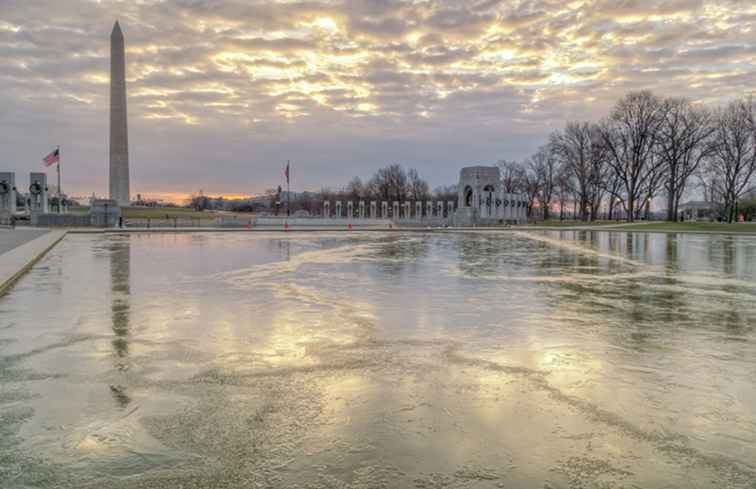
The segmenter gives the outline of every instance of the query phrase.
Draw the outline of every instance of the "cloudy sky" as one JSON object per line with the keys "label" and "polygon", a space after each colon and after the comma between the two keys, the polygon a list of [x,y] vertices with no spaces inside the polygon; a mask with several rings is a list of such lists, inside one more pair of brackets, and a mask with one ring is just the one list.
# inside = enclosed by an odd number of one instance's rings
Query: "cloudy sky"
{"label": "cloudy sky", "polygon": [[683,95],[713,105],[756,89],[756,5],[751,1],[655,0],[355,0],[298,2],[291,0],[0,0],[0,167],[22,173],[20,184],[41,167],[41,158],[58,143],[62,146],[64,190],[77,194],[107,193],[109,37],[114,20],[119,19],[126,39],[132,193],[173,198],[201,189],[210,194],[256,194],[281,183],[284,161],[291,159],[296,189],[343,186],[353,175],[367,177],[384,164],[397,163],[416,168],[434,185],[455,183],[460,167],[526,157],[567,120],[602,118],[618,97],[631,90],[648,88],[661,95]]}

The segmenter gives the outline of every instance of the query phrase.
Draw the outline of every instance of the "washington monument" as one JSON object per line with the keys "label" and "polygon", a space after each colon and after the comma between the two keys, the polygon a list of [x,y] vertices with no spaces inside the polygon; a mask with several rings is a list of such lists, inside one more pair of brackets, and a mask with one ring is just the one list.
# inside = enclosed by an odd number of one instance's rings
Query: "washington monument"
{"label": "washington monument", "polygon": [[127,114],[126,93],[124,38],[118,22],[116,21],[111,34],[111,61],[110,84],[110,135],[109,168],[109,198],[115,200],[122,206],[128,206],[130,201]]}

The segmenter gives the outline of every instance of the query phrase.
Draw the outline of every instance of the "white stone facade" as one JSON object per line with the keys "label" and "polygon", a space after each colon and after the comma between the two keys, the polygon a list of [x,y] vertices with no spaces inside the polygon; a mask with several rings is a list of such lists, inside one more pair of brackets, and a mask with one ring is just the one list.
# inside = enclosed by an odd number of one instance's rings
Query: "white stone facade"
{"label": "white stone facade", "polygon": [[15,180],[15,173],[11,172],[0,172],[0,215],[5,214],[14,214],[16,210],[17,190]]}
{"label": "white stone facade", "polygon": [[508,193],[504,191],[498,167],[476,166],[463,168],[460,173],[458,188],[458,203],[454,218],[454,226],[492,225],[510,223],[523,224],[527,222],[527,196],[523,194]]}

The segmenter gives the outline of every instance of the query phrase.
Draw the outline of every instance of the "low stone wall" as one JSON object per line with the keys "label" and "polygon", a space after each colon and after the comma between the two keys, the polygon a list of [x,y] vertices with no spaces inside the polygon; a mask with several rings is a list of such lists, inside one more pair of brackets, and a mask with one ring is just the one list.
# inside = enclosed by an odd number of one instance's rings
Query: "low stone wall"
{"label": "low stone wall", "polygon": [[121,212],[120,208],[115,201],[104,199],[96,199],[92,201],[90,209],[88,213],[46,213],[32,212],[29,217],[31,225],[35,226],[46,227],[113,227],[118,225],[121,217]]}
{"label": "low stone wall", "polygon": [[289,226],[306,227],[330,227],[347,226],[350,224],[354,226],[388,227],[393,224],[391,220],[387,219],[363,219],[355,218],[351,219],[343,218],[322,218],[318,217],[312,218],[292,218],[288,219],[279,217],[277,218],[264,218],[262,217],[255,220],[254,226],[272,226],[281,227],[287,222]]}
{"label": "low stone wall", "polygon": [[219,227],[250,227],[255,225],[256,217],[250,217],[246,218],[233,216],[221,216],[212,221],[212,225]]}
{"label": "low stone wall", "polygon": [[449,219],[442,217],[426,217],[422,218],[403,218],[394,222],[400,227],[446,227],[449,223]]}
{"label": "low stone wall", "polygon": [[31,220],[32,225],[43,227],[87,227],[92,225],[90,214],[33,214]]}
{"label": "low stone wall", "polygon": [[212,220],[189,218],[158,218],[128,218],[124,220],[124,226],[134,228],[179,228],[204,227],[213,226],[216,222]]}

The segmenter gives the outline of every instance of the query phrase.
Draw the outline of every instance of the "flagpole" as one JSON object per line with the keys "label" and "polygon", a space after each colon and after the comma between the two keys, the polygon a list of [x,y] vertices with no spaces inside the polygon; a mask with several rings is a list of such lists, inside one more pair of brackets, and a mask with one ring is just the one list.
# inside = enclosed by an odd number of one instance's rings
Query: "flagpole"
{"label": "flagpole", "polygon": [[57,146],[58,159],[57,164],[57,179],[58,201],[58,213],[62,213],[62,204],[61,197],[62,193],[61,188],[61,171],[60,167],[61,163],[60,146]]}
{"label": "flagpole", "polygon": [[290,215],[290,177],[291,175],[290,162],[291,161],[287,160],[287,217],[291,216]]}

